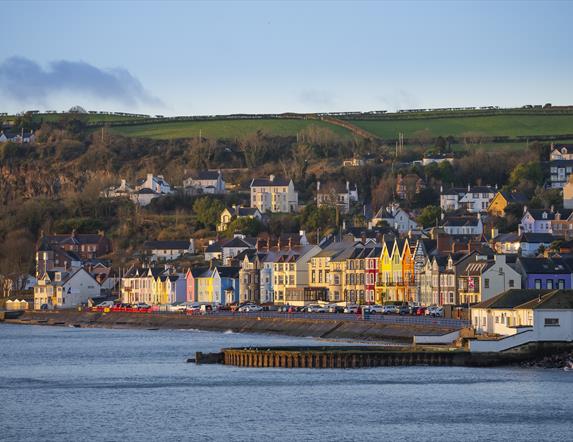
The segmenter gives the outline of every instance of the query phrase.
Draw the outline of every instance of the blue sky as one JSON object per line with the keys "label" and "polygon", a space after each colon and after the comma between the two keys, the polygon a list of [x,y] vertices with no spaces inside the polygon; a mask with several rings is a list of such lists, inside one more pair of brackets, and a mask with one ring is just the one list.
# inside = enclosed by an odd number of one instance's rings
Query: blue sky
{"label": "blue sky", "polygon": [[171,2],[3,1],[4,20],[0,30],[0,111],[14,112],[29,109],[65,109],[77,104],[89,109],[187,115],[191,114],[338,111],[485,105],[573,104],[573,2],[452,2],[341,2],[262,2]]}

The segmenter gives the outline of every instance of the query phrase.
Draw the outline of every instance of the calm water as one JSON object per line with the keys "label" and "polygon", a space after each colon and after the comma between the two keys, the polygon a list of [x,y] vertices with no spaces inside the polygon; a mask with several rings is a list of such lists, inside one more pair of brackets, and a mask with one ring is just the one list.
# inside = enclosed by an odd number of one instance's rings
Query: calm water
{"label": "calm water", "polygon": [[0,324],[0,439],[39,441],[222,440],[286,440],[451,440],[573,440],[573,373],[555,370],[406,367],[351,370],[314,370],[254,369],[186,364],[185,359],[196,351],[215,351],[224,346],[311,343],[310,339],[187,331],[110,330],[26,326]]}

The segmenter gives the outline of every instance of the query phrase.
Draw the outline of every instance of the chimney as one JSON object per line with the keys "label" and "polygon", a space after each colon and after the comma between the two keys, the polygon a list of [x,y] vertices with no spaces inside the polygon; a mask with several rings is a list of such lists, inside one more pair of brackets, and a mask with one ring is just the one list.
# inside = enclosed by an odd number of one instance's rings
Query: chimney
{"label": "chimney", "polygon": [[467,191],[470,192],[471,191],[471,187],[469,183],[468,182]]}
{"label": "chimney", "polygon": [[292,250],[292,237],[289,236],[288,243],[288,249],[289,251]]}
{"label": "chimney", "polygon": [[317,184],[317,192],[321,191],[320,190],[320,182],[318,179]]}
{"label": "chimney", "polygon": [[348,193],[350,190],[350,185],[349,181],[346,181],[346,189]]}
{"label": "chimney", "polygon": [[124,188],[126,187],[126,179],[121,179],[121,187]]}
{"label": "chimney", "polygon": [[274,182],[275,178],[275,175],[271,174],[269,177],[269,180],[272,182]]}
{"label": "chimney", "polygon": [[554,211],[554,205],[551,205],[550,208],[550,212],[553,213]]}

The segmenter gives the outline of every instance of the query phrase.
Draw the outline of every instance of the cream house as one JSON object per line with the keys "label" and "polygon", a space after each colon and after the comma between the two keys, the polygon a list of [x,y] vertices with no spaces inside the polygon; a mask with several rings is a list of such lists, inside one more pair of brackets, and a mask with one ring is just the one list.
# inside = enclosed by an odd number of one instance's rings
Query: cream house
{"label": "cream house", "polygon": [[34,287],[34,309],[56,309],[73,308],[83,304],[87,304],[88,299],[100,296],[100,285],[83,267],[71,272],[49,271],[42,274]]}
{"label": "cream house", "polygon": [[295,190],[293,181],[277,177],[270,175],[268,179],[264,178],[259,178],[253,179],[250,185],[251,197],[251,208],[257,208],[261,213],[270,212],[279,212],[290,213],[298,211],[298,194]]}
{"label": "cream house", "polygon": [[[287,250],[277,252],[277,257],[273,263],[273,274],[274,282],[273,286],[274,296],[274,302],[280,304],[288,302],[287,292],[291,289],[302,289],[309,286],[309,271],[308,264],[311,258],[321,251],[320,247],[316,245],[308,245],[306,246],[295,246]],[[293,302],[288,303],[293,304]]]}

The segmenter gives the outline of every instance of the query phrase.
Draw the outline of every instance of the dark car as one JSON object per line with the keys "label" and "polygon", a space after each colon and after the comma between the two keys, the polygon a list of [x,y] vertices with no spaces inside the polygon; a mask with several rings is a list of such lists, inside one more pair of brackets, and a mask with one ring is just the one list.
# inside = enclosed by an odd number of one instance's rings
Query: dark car
{"label": "dark car", "polygon": [[399,307],[399,314],[402,315],[409,315],[410,313],[410,307],[407,305],[403,305]]}

